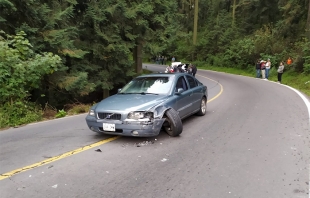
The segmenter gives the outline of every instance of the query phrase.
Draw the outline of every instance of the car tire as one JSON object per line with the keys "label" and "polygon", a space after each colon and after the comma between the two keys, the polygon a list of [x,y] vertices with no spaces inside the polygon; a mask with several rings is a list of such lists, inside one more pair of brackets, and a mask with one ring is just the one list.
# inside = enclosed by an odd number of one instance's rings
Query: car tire
{"label": "car tire", "polygon": [[182,133],[183,127],[181,119],[178,114],[179,113],[172,108],[168,110],[167,110],[165,114],[167,124],[164,125],[164,129],[168,135],[174,137],[180,135]]}
{"label": "car tire", "polygon": [[204,96],[201,100],[199,112],[198,110],[197,115],[199,116],[204,116],[206,114],[207,106],[206,98]]}

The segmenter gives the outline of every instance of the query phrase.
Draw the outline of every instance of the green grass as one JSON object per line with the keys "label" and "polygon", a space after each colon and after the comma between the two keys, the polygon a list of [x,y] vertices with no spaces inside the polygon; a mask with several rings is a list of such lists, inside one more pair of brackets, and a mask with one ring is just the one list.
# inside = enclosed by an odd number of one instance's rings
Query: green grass
{"label": "green grass", "polygon": [[[283,73],[282,78],[282,84],[284,84],[292,87],[299,90],[305,94],[310,97],[310,75],[301,74],[291,71],[288,70]],[[235,68],[218,67],[212,66],[201,66],[197,69],[202,69],[216,71],[227,73],[240,75],[252,77],[254,78],[256,76],[256,72],[255,68],[246,70]],[[277,82],[277,72],[275,68],[270,69],[269,80],[273,81]]]}

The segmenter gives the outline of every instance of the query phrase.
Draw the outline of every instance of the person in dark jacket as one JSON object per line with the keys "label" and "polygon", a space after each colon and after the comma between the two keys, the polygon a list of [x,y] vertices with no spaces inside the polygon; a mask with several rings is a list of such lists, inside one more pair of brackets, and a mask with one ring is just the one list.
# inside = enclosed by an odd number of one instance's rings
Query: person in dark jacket
{"label": "person in dark jacket", "polygon": [[192,65],[191,68],[192,68],[192,72],[191,72],[193,76],[195,76],[197,71],[197,69],[195,65]]}
{"label": "person in dark jacket", "polygon": [[261,64],[259,58],[256,63],[256,78],[260,78],[261,72]]}

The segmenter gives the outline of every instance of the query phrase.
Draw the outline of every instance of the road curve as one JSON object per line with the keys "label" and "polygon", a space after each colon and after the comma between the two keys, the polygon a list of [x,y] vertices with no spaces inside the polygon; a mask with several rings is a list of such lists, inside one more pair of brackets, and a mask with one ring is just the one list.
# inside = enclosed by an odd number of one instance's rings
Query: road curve
{"label": "road curve", "polygon": [[[197,78],[209,87],[209,99],[216,98],[208,103],[208,110],[206,116],[202,117],[193,116],[183,121],[184,127],[183,132],[180,137],[173,138],[163,133],[153,138],[137,138],[123,137],[110,142],[30,170],[19,173],[0,181],[0,191],[1,197],[134,197],[186,197],[202,198],[243,197],[247,198],[278,197],[309,197],[309,165],[310,159],[309,116],[308,107],[299,95],[291,89],[279,84],[252,78],[215,72],[198,70]],[[85,115],[72,117],[35,124],[15,129],[11,129],[0,132],[0,173],[6,173],[63,153],[109,138],[114,136],[98,136],[87,129],[84,119]],[[148,69],[163,71],[164,67],[147,64]],[[99,147],[102,152],[95,152]]]}

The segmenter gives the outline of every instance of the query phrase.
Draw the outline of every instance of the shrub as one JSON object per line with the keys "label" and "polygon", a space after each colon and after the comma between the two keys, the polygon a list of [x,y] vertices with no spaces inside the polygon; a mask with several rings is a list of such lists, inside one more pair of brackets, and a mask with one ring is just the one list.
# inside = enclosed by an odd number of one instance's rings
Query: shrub
{"label": "shrub", "polygon": [[8,103],[8,102],[0,106],[0,128],[10,127],[15,126],[21,125],[37,121],[41,121],[42,119],[42,111],[40,107],[34,103],[33,103],[26,101],[18,101],[12,104]]}
{"label": "shrub", "polygon": [[59,110],[57,114],[54,116],[57,118],[65,117],[67,114],[67,112],[63,109],[61,110]]}
{"label": "shrub", "polygon": [[68,108],[67,113],[68,111],[68,115],[74,115],[82,113],[84,113],[88,112],[91,106],[92,105],[84,104],[75,104],[71,105],[66,105],[66,108]]}

